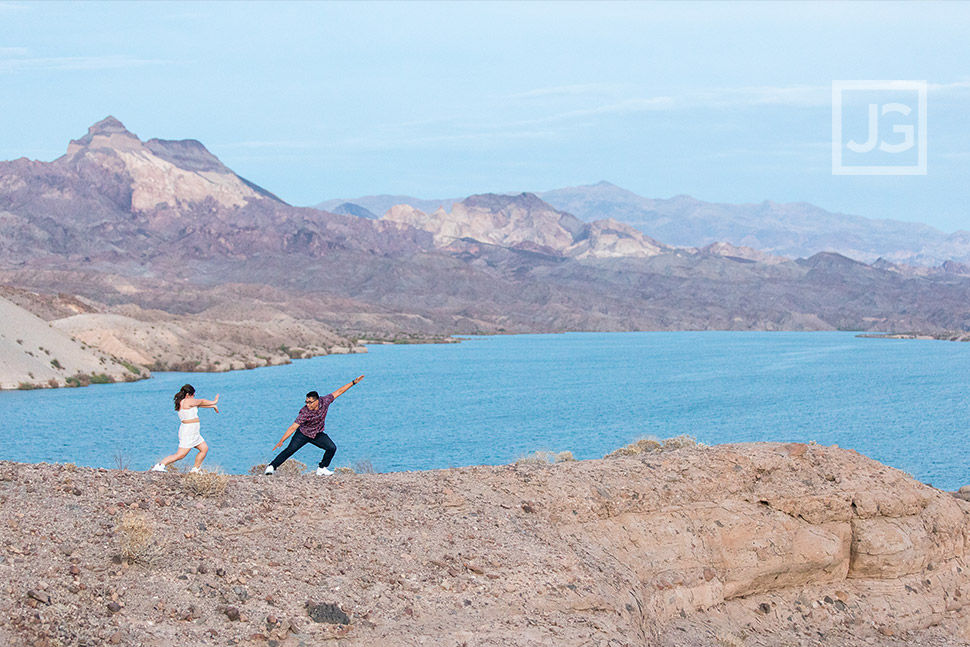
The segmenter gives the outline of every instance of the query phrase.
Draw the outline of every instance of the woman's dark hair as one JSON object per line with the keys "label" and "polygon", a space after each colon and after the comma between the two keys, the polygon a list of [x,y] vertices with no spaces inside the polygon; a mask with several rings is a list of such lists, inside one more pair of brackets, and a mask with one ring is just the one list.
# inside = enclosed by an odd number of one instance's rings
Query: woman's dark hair
{"label": "woman's dark hair", "polygon": [[195,394],[195,390],[193,386],[189,384],[184,384],[181,388],[179,392],[174,396],[174,400],[175,410],[179,412],[181,401],[187,396]]}

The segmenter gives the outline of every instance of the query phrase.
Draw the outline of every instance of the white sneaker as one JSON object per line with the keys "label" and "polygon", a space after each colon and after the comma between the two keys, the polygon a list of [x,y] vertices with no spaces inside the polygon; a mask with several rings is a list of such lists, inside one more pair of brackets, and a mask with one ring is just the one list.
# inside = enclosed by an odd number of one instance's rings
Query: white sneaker
{"label": "white sneaker", "polygon": [[194,467],[189,470],[189,473],[198,473],[200,472],[200,468],[196,467]]}
{"label": "white sneaker", "polygon": [[325,467],[318,467],[316,471],[316,476],[322,476],[327,475],[325,476],[333,475],[334,472]]}
{"label": "white sneaker", "polygon": [[166,466],[163,465],[159,463],[156,463],[150,470],[150,471],[155,472],[166,472],[167,470]]}
{"label": "white sneaker", "polygon": [[274,474],[275,470],[273,466],[268,464],[264,472],[264,475],[270,475]]}

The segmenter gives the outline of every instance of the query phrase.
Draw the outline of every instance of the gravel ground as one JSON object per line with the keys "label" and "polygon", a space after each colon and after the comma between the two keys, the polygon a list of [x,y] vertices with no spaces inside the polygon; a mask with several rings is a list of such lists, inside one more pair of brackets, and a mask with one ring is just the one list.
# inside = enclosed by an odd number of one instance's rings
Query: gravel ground
{"label": "gravel ground", "polygon": [[644,500],[627,494],[640,487],[662,507],[684,499],[662,472],[679,473],[717,449],[686,448],[653,458],[626,458],[556,464],[465,468],[416,473],[316,476],[242,476],[165,474],[0,462],[0,642],[5,645],[84,646],[115,644],[160,647],[194,645],[429,645],[470,646],[586,645],[617,647],[652,645],[967,645],[962,606],[919,631],[897,632],[858,615],[824,584],[752,595],[685,617],[658,619],[638,607],[644,595],[628,564],[599,554],[580,524],[604,516],[603,509]]}

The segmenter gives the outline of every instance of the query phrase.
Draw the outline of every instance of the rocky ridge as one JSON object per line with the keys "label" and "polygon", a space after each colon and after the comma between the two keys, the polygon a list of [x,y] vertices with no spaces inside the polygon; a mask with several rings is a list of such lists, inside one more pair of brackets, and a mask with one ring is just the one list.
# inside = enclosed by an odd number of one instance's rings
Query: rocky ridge
{"label": "rocky ridge", "polygon": [[584,223],[570,214],[558,211],[532,194],[524,193],[516,196],[489,194],[472,196],[454,205],[449,213],[442,208],[428,214],[408,205],[395,205],[382,216],[382,220],[399,223],[431,232],[438,247],[453,249],[467,238],[475,242],[520,250],[572,258],[650,257],[671,250],[629,226],[612,219]]}
{"label": "rocky ridge", "polygon": [[151,474],[44,465],[0,464],[1,572],[9,585],[0,601],[0,639],[10,645],[149,644],[153,646],[239,644],[310,645],[333,639],[339,645],[395,644],[689,646],[710,645],[967,645],[970,619],[967,612],[969,504],[849,450],[812,445],[763,443],[674,449],[606,460],[451,469],[419,473],[284,477]]}

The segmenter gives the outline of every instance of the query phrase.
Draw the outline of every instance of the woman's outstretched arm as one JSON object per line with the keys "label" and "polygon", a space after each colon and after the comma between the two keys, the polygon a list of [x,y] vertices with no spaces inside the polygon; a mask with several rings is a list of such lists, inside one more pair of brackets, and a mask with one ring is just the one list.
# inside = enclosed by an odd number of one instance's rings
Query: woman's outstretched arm
{"label": "woman's outstretched arm", "polygon": [[190,402],[190,406],[196,406],[202,408],[210,408],[214,409],[217,414],[219,411],[217,405],[219,398],[219,394],[217,394],[213,400],[198,399],[192,398]]}

